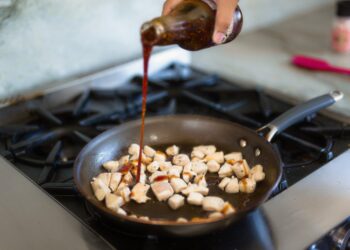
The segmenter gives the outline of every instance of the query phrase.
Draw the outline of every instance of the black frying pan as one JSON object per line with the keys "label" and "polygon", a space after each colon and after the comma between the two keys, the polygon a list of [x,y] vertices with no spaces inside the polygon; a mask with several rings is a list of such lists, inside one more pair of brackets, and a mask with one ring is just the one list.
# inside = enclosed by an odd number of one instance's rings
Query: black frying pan
{"label": "black frying pan", "polygon": [[[265,180],[257,184],[256,192],[249,194],[227,194],[217,189],[217,178],[207,177],[210,188],[210,195],[219,195],[235,206],[238,212],[227,216],[221,219],[214,219],[198,222],[191,222],[183,224],[173,222],[179,217],[185,217],[189,219],[200,216],[204,213],[200,207],[186,205],[177,211],[170,210],[166,202],[157,202],[155,198],[144,204],[128,203],[124,208],[127,212],[138,215],[147,216],[155,219],[146,221],[119,215],[106,208],[104,203],[98,201],[95,197],[90,185],[91,179],[103,171],[101,164],[109,160],[115,159],[127,153],[128,146],[139,141],[140,120],[129,122],[103,133],[92,140],[80,153],[75,162],[74,171],[74,179],[78,189],[101,219],[111,224],[118,229],[136,233],[181,236],[192,236],[211,232],[215,230],[224,228],[258,207],[266,200],[279,182],[282,172],[282,162],[270,142],[275,135],[309,115],[331,105],[342,98],[342,93],[336,91],[316,98],[293,108],[256,132],[238,124],[227,121],[204,116],[188,115],[180,115],[153,117],[146,119],[144,144],[163,149],[168,145],[176,144],[180,146],[183,151],[190,150],[191,146],[212,144],[224,152],[241,151],[251,167],[258,163],[263,165],[266,176]],[[243,138],[247,143],[246,147],[242,147],[240,142]],[[256,148],[260,151],[260,155],[256,157]]]}

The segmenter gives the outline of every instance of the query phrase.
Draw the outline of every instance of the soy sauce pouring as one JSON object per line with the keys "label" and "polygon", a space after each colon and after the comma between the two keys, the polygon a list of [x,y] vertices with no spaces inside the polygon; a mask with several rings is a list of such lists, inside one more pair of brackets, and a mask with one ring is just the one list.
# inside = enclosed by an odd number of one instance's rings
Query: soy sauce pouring
{"label": "soy sauce pouring", "polygon": [[[141,28],[141,39],[143,50],[143,74],[144,72],[142,87],[142,115],[140,131],[140,147],[137,170],[136,182],[139,182],[141,174],[142,155],[144,132],[144,125],[146,113],[146,108],[148,81],[148,65],[153,46],[162,46],[176,44],[187,50],[194,51],[217,45],[212,42],[212,35],[214,31],[216,11],[216,5],[214,1],[206,0],[186,0],[178,4],[168,15],[156,18],[143,24]],[[243,20],[242,13],[239,7],[237,6],[229,29],[223,43],[227,43],[235,39],[241,31]]]}

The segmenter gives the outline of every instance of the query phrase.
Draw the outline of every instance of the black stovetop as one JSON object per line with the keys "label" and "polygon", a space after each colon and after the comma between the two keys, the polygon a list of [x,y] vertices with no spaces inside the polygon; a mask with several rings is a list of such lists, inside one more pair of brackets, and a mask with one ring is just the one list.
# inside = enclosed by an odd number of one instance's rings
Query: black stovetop
{"label": "black stovetop", "polygon": [[[141,76],[136,76],[123,86],[110,89],[87,89],[72,100],[58,107],[46,108],[40,98],[28,101],[25,104],[29,117],[0,127],[0,153],[60,202],[104,237],[118,249],[258,249],[270,249],[274,237],[270,235],[268,223],[259,209],[232,227],[212,235],[190,239],[166,239],[149,236],[126,235],[101,223],[77,192],[74,186],[72,174],[72,166],[75,158],[83,146],[92,138],[102,132],[126,121],[139,118],[141,109]],[[215,75],[209,75],[179,64],[174,64],[150,77],[147,116],[171,114],[200,114],[222,118],[243,124],[253,129],[257,129],[291,107],[282,100],[278,100],[266,94],[261,89],[243,89]],[[347,149],[350,128],[324,116],[314,114],[279,135],[273,144],[284,162],[284,171],[282,180],[274,196],[317,169],[336,156]]]}

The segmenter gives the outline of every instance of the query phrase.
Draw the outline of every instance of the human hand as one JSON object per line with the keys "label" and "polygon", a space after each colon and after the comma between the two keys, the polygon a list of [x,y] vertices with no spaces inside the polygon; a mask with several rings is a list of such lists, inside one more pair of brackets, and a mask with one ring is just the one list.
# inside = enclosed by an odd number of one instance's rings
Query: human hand
{"label": "human hand", "polygon": [[[216,19],[214,31],[212,38],[213,42],[217,44],[222,44],[225,40],[227,37],[231,23],[232,23],[235,9],[236,9],[238,0],[213,0],[216,2],[217,6]],[[166,15],[177,5],[184,0],[168,0],[164,3],[162,15]]]}

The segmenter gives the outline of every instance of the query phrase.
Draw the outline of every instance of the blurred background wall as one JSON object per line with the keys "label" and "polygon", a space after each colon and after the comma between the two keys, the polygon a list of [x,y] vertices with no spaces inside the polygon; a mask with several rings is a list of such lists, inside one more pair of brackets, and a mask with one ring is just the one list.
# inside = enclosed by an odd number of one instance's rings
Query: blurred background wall
{"label": "blurred background wall", "polygon": [[[36,87],[50,84],[113,65],[121,63],[140,56],[141,50],[139,39],[139,27],[144,21],[160,14],[164,0],[10,0],[0,0],[0,97],[10,95]],[[304,12],[330,1],[328,0],[241,0],[240,4],[244,14],[245,22],[243,32],[248,32],[281,20],[297,13]]]}

